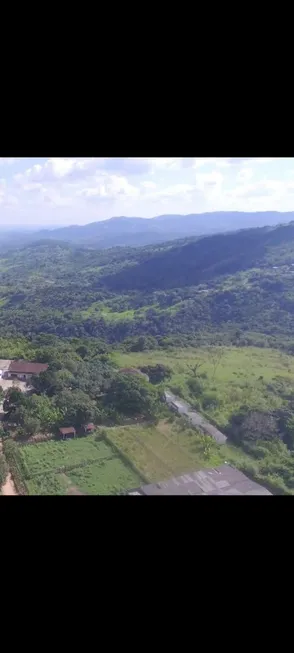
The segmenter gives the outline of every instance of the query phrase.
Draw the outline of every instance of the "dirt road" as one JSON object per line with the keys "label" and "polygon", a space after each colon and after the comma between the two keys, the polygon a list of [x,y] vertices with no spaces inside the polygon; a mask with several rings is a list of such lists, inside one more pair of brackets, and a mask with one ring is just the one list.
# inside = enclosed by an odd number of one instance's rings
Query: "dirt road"
{"label": "dirt road", "polygon": [[[14,483],[11,476],[10,472],[8,472],[6,479],[1,489],[1,491],[2,495],[7,496],[17,495],[17,494]],[[3,449],[2,442],[0,439],[0,455],[2,455]]]}
{"label": "dirt road", "polygon": [[7,496],[17,495],[16,489],[10,473],[8,473],[6,480],[4,484],[1,489],[2,495]]}

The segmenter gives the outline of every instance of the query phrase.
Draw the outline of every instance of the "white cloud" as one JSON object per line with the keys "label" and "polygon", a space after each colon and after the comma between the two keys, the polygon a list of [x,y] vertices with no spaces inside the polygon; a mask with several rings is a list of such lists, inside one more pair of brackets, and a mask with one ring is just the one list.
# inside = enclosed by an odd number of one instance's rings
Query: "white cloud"
{"label": "white cloud", "polygon": [[117,198],[118,196],[131,197],[137,197],[140,193],[139,189],[134,186],[124,177],[116,175],[98,175],[93,181],[92,185],[77,191],[77,195],[83,196],[87,198],[101,197],[104,198]]}
{"label": "white cloud", "polygon": [[182,158],[176,157],[172,158],[168,157],[155,157],[153,158],[149,158],[145,159],[152,167],[157,168],[173,168],[175,169],[180,167],[182,163]]}
{"label": "white cloud", "polygon": [[237,167],[241,165],[246,166],[250,163],[267,163],[273,161],[278,161],[278,159],[272,158],[266,158],[258,157],[260,158],[250,157],[204,157],[200,158],[196,158],[194,161],[193,166],[195,169],[205,166],[212,165],[216,167],[221,168]]}
{"label": "white cloud", "polygon": [[175,185],[164,188],[152,194],[155,197],[159,198],[161,197],[176,196],[178,195],[183,197],[189,193],[193,192],[195,189],[194,185],[189,184],[175,184]]}
{"label": "white cloud", "polygon": [[238,172],[237,177],[237,181],[241,182],[245,182],[250,180],[253,176],[253,169],[251,168],[243,168]]}
{"label": "white cloud", "polygon": [[73,159],[57,158],[53,158],[49,160],[51,161],[50,162],[53,174],[57,177],[63,177],[68,175],[73,169],[75,165],[75,161]]}
{"label": "white cloud", "polygon": [[254,162],[264,164],[262,163],[267,163],[275,161],[279,161],[280,157],[256,157],[258,158],[254,158]]}
{"label": "white cloud", "polygon": [[28,180],[31,182],[48,181],[48,182],[72,177],[77,178],[83,178],[88,173],[96,169],[99,164],[99,159],[91,158],[80,158],[76,159],[65,157],[53,157],[45,161],[43,165],[39,164],[35,164],[24,172],[16,174],[14,178],[17,183],[21,184]]}
{"label": "white cloud", "polygon": [[210,173],[196,173],[196,188],[203,191],[208,191],[220,189],[223,182],[224,176],[218,171],[213,171]]}
{"label": "white cloud", "polygon": [[122,214],[149,217],[165,212],[172,213],[236,210],[294,210],[294,159],[271,158],[229,157],[106,157],[54,157],[46,159],[14,159],[14,165],[7,165],[2,161],[0,187],[1,208],[0,221],[5,224],[12,223],[64,224],[85,223]]}
{"label": "white cloud", "polygon": [[156,186],[155,182],[149,181],[143,181],[142,183],[141,181],[141,186],[142,186],[147,189],[155,189],[156,187]]}

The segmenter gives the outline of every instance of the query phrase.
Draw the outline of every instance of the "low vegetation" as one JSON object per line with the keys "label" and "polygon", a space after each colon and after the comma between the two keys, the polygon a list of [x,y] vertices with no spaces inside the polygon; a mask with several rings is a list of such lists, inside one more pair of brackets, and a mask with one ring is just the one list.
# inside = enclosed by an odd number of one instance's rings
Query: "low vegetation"
{"label": "low vegetation", "polygon": [[0,492],[1,494],[1,489],[6,479],[8,471],[8,466],[5,458],[0,448]]}
{"label": "low vegetation", "polygon": [[56,442],[52,441],[45,443],[25,445],[18,448],[27,492],[31,494],[117,494],[130,487],[136,487],[142,483],[142,478],[116,454],[115,450],[98,434],[65,442]]}
{"label": "low vegetation", "polygon": [[151,366],[159,364],[170,370],[171,374],[165,383],[178,395],[190,402],[197,409],[202,410],[222,428],[227,427],[230,417],[237,412],[243,404],[247,404],[251,409],[256,408],[267,410],[281,407],[286,402],[294,395],[294,357],[274,350],[251,347],[244,348],[226,347],[210,347],[208,348],[179,348],[168,351],[156,350],[137,352],[115,352],[110,356],[116,364],[124,367],[131,366],[144,370]]}

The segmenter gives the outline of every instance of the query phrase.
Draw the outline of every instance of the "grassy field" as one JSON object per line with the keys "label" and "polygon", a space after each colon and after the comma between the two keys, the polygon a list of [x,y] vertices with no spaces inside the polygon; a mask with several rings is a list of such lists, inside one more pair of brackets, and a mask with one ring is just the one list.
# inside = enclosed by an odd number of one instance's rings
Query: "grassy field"
{"label": "grassy field", "polygon": [[92,435],[87,437],[72,439],[68,441],[60,442],[52,441],[19,447],[19,451],[26,471],[26,477],[25,481],[29,494],[55,495],[76,494],[116,494],[122,491],[142,484],[142,478],[131,469],[116,453],[112,446],[102,439],[97,440],[97,435]]}
{"label": "grassy field", "polygon": [[219,446],[213,439],[203,435],[191,428],[179,417],[172,420],[161,420],[156,426],[142,425],[119,427],[114,427],[107,429],[107,436],[133,463],[139,471],[152,482],[166,479],[190,470],[194,470],[221,465],[226,461],[239,466],[250,462],[251,458],[237,448],[230,445]]}
{"label": "grassy field", "polygon": [[77,468],[68,474],[71,480],[84,494],[95,494],[102,495],[117,494],[123,490],[135,488],[142,484],[142,479],[129,468],[125,464],[119,457],[112,457],[111,459],[105,460],[91,464],[86,467]]}
{"label": "grassy field", "polygon": [[[218,423],[220,427],[225,426],[231,414],[236,412],[242,404],[265,409],[278,407],[284,402],[276,387],[277,379],[288,386],[289,392],[294,391],[294,357],[273,349],[252,347],[240,348],[227,347],[223,349],[223,354],[215,370],[213,359],[214,347],[196,349],[188,348],[166,351],[158,350],[135,353],[114,352],[112,357],[119,366],[126,367],[131,366],[138,367],[160,363],[169,366],[173,373],[168,385],[178,394],[185,398],[201,410],[203,399],[205,400],[205,412]],[[192,370],[196,362],[200,364],[196,374],[201,383],[201,393],[191,391],[187,382],[195,377]],[[212,397],[211,405],[208,404]]]}

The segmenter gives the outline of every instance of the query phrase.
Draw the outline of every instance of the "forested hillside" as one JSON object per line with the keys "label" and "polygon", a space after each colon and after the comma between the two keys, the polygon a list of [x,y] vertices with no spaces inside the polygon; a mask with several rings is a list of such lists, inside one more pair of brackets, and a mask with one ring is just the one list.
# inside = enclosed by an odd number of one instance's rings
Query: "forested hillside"
{"label": "forested hillside", "polygon": [[242,337],[258,339],[257,333],[267,337],[272,345],[283,342],[291,347],[294,342],[294,299],[293,284],[294,262],[294,223],[287,226],[242,231],[237,233],[137,248],[115,248],[97,251],[53,241],[40,241],[29,246],[7,253],[0,258],[0,326],[2,334],[28,336],[41,333],[55,334],[62,337],[99,337],[110,343],[122,342],[128,338],[152,336],[157,342],[164,337],[198,337],[205,332],[206,337],[217,332],[230,342]]}

